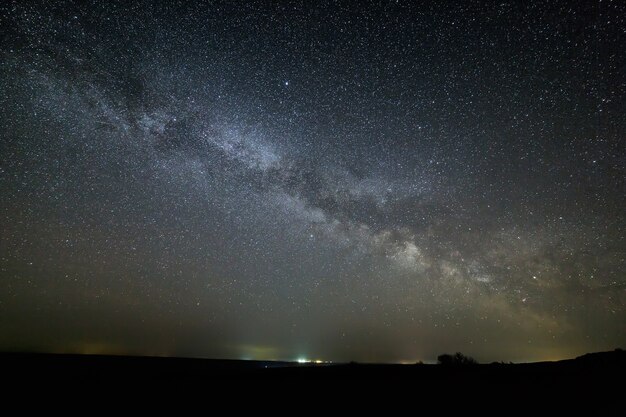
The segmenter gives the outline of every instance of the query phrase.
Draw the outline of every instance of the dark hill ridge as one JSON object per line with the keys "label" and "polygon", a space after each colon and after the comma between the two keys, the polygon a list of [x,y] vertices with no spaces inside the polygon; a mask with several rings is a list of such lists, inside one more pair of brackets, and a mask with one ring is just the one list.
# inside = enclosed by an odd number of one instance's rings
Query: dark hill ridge
{"label": "dark hill ridge", "polygon": [[578,363],[582,363],[590,365],[599,366],[613,366],[626,367],[626,352],[622,349],[615,349],[614,351],[589,353],[578,357],[574,360]]}

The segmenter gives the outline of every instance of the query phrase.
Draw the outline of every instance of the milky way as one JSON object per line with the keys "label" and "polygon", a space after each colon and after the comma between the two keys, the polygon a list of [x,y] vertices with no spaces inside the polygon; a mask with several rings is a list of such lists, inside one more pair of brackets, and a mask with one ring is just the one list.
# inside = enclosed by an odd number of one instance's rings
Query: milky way
{"label": "milky way", "polygon": [[0,7],[0,349],[10,350],[198,356],[223,358],[388,361],[430,361],[445,351],[461,351],[482,361],[559,359],[594,350],[612,349],[626,343],[625,143],[626,129],[626,7],[620,1],[444,2],[181,2],[32,2],[4,1]]}

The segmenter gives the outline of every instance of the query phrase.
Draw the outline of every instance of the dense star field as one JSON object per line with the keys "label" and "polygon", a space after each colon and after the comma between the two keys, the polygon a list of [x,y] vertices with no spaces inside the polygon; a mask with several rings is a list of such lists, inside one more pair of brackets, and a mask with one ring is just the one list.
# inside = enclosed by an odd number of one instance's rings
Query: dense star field
{"label": "dense star field", "polygon": [[0,3],[0,350],[177,355],[223,358],[385,361],[431,361],[444,351],[461,351],[483,361],[557,359],[626,345],[626,194],[626,4],[620,1],[434,2],[393,1],[245,2],[140,1],[32,2],[19,0]]}

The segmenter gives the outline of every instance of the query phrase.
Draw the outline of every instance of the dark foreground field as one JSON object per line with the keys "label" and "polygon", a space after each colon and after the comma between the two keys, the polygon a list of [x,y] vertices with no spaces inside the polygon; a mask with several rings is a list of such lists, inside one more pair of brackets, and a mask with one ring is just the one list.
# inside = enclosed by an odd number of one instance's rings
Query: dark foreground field
{"label": "dark foreground field", "polygon": [[[626,416],[626,354],[622,351],[589,354],[572,360],[525,364],[448,365],[327,364],[323,365],[278,362],[88,355],[26,354],[0,353],[0,370],[4,384],[20,393],[51,392],[60,391],[58,398],[66,398],[66,394],[84,391],[97,398],[109,390],[133,396],[140,391],[148,392],[151,397],[176,398],[179,394],[186,398],[192,392],[201,392],[200,399],[209,391],[214,399],[228,399],[236,391],[244,404],[256,406],[245,387],[265,399],[305,397],[311,405],[318,401],[309,401],[318,396],[338,399],[350,407],[358,404],[370,412],[372,401],[405,409],[416,401],[439,410],[461,410],[467,414],[471,408],[483,415],[517,415],[533,413],[532,415],[575,415],[622,416]],[[279,390],[271,383],[226,385],[227,380],[278,381]],[[215,395],[216,388],[225,390],[229,394]]]}
{"label": "dark foreground field", "polygon": [[242,378],[265,379],[397,379],[427,383],[431,385],[462,384],[468,390],[475,383],[497,386],[503,383],[516,384],[529,384],[535,387],[577,387],[622,384],[626,375],[626,351],[614,351],[589,354],[570,360],[521,364],[490,364],[459,366],[429,365],[351,364],[301,364],[289,362],[277,362],[122,356],[13,353],[0,354],[0,366],[4,378],[25,379],[91,378],[112,379],[141,379],[145,378],[214,379]]}

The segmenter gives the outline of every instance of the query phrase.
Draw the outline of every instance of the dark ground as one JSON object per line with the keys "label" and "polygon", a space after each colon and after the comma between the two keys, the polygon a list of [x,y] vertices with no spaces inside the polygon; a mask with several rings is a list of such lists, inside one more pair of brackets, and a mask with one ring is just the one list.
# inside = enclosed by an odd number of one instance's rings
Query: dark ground
{"label": "dark ground", "polygon": [[[0,354],[1,381],[18,393],[60,390],[63,399],[72,392],[74,398],[85,398],[76,392],[85,391],[98,398],[110,390],[135,397],[140,390],[151,392],[150,397],[160,398],[160,391],[167,398],[176,398],[175,390],[189,397],[191,392],[201,392],[200,400],[210,393],[213,399],[245,404],[250,401],[244,385],[229,385],[226,380],[266,380],[283,381],[278,391],[270,384],[251,384],[252,391],[269,401],[298,401],[299,396],[311,404],[328,404],[329,398],[353,405],[358,404],[370,412],[370,402],[378,400],[386,410],[391,404],[403,410],[407,407],[422,407],[421,411],[434,407],[439,410],[480,410],[484,416],[487,410],[504,415],[533,413],[556,415],[572,414],[607,416],[626,416],[626,351],[616,351],[588,354],[572,360],[523,364],[490,364],[461,366],[427,365],[343,364],[322,365],[275,362],[120,356],[16,353]],[[226,391],[225,395],[214,394],[220,387]],[[323,382],[306,386],[309,381]]]}
{"label": "dark ground", "polygon": [[29,353],[0,353],[0,365],[3,376],[21,379],[57,379],[62,377],[81,378],[138,378],[216,379],[233,378],[339,379],[398,379],[428,382],[432,384],[454,382],[479,382],[488,384],[513,383],[530,383],[544,385],[558,382],[565,385],[596,383],[616,379],[623,382],[626,375],[626,352],[621,349],[609,352],[592,353],[570,360],[521,364],[505,364],[499,363],[457,366],[431,365],[360,364],[356,363],[342,364],[301,364],[288,362],[222,360],[179,358]]}

